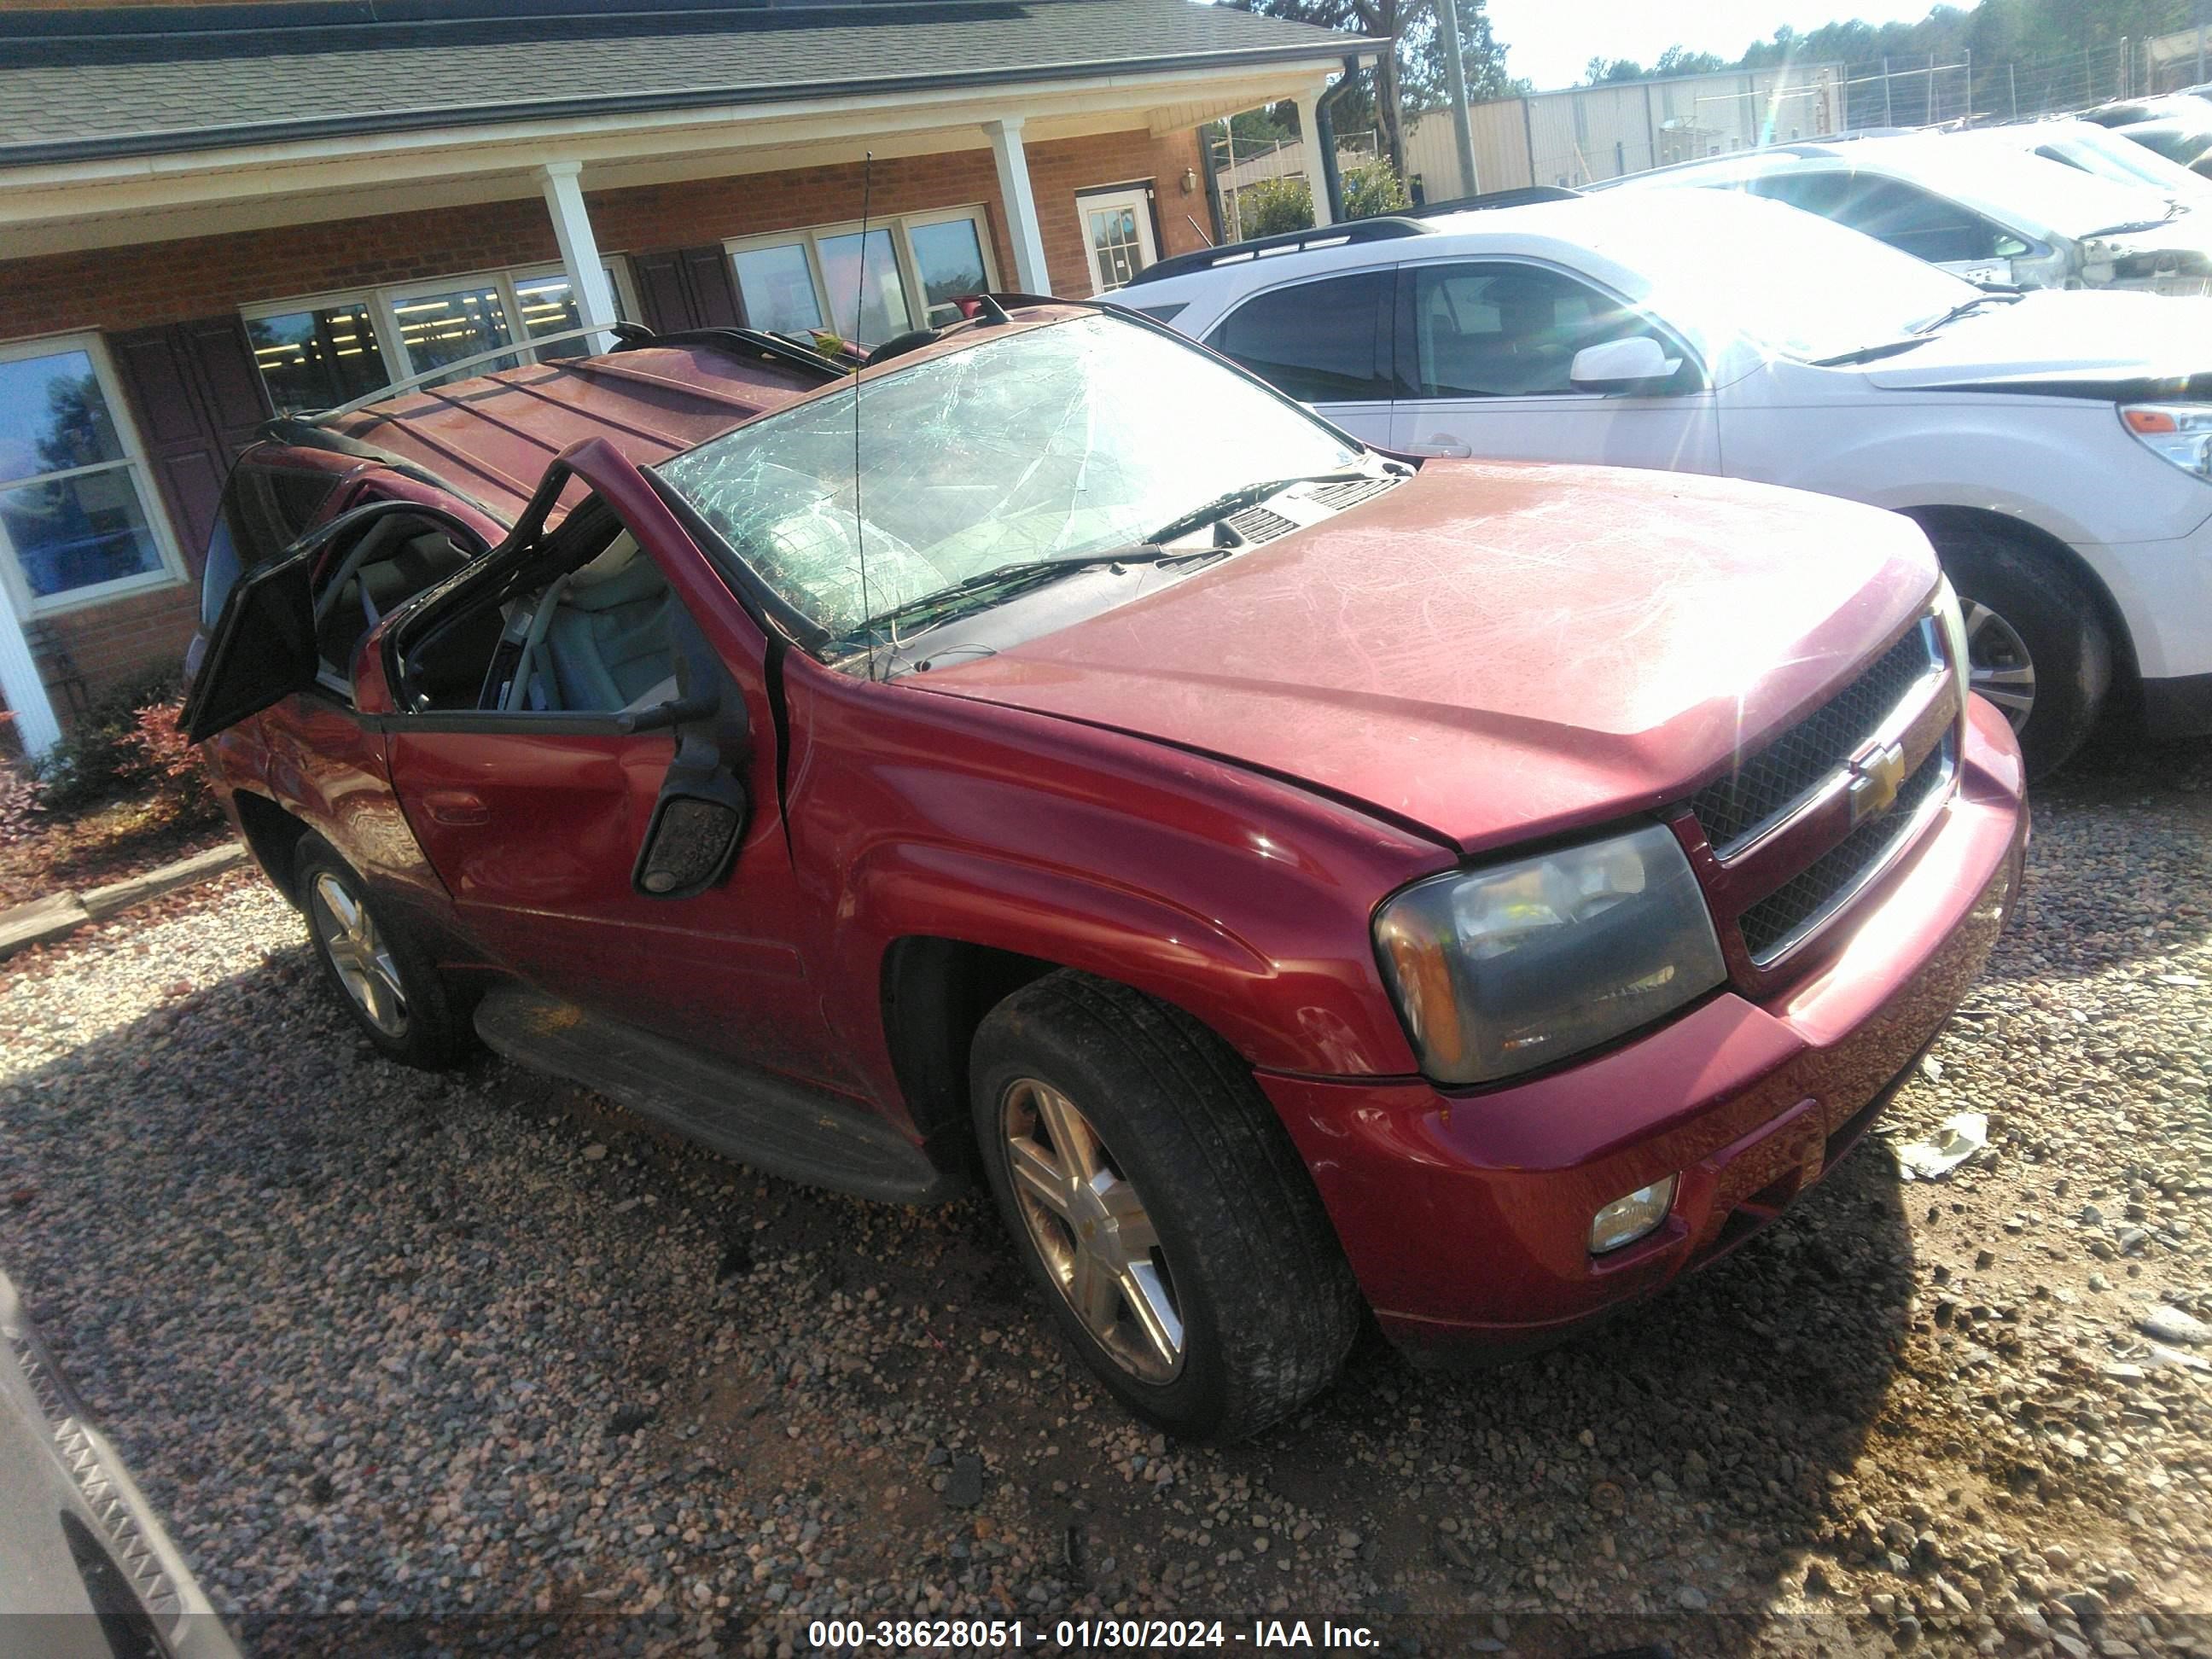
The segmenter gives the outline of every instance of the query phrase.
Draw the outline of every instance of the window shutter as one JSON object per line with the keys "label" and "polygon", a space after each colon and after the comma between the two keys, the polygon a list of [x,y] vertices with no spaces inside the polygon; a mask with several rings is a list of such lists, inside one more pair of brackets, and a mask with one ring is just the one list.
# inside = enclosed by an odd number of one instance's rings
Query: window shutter
{"label": "window shutter", "polygon": [[643,314],[641,320],[656,333],[678,332],[693,326],[679,253],[670,252],[631,256],[633,281]]}
{"label": "window shutter", "polygon": [[632,256],[632,272],[645,322],[659,334],[703,328],[740,326],[742,319],[728,256],[720,245]]}
{"label": "window shutter", "polygon": [[198,575],[216,521],[224,479],[238,452],[253,441],[258,423],[271,413],[243,331],[234,316],[108,336],[109,349],[137,424],[147,460],[189,568]]}
{"label": "window shutter", "polygon": [[681,255],[692,294],[697,326],[731,327],[742,325],[743,319],[735,289],[730,258],[720,244],[686,250]]}

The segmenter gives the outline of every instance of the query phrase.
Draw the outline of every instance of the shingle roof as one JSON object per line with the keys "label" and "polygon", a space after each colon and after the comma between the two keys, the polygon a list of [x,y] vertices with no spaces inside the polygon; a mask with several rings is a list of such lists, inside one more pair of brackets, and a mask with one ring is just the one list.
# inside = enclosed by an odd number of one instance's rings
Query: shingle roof
{"label": "shingle roof", "polygon": [[913,0],[901,4],[686,5],[561,15],[523,5],[526,15],[410,21],[375,21],[374,6],[272,7],[289,20],[283,27],[208,27],[252,14],[241,7],[210,8],[200,27],[185,27],[191,14],[155,13],[146,33],[117,31],[114,13],[78,14],[81,33],[0,27],[0,166],[94,155],[172,151],[270,140],[617,111],[643,111],[943,85],[990,85],[1042,78],[1274,60],[1339,58],[1364,44],[1354,36],[1190,0]]}

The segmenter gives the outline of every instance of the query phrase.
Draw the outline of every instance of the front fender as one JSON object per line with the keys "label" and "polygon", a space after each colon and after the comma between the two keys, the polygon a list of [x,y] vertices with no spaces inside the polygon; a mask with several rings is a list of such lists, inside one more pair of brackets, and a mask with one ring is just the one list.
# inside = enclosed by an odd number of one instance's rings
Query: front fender
{"label": "front fender", "polygon": [[[808,885],[821,882],[830,982],[844,988],[879,987],[887,955],[902,939],[936,939],[1000,951],[1097,975],[1175,1005],[1205,1024],[1257,1067],[1323,1075],[1406,1075],[1416,1066],[1368,945],[1372,907],[1402,882],[1449,862],[1449,854],[1285,783],[1128,735],[950,696],[829,685],[798,702],[819,747],[802,741],[794,823]],[[890,1076],[880,1012],[855,995],[832,999],[832,1019],[881,1081]],[[871,705],[866,721],[842,718],[862,699]]]}

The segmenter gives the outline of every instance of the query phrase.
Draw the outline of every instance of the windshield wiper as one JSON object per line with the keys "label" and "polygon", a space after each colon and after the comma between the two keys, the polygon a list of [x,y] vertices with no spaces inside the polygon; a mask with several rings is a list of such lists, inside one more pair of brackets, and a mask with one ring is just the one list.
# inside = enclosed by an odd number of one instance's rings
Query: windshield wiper
{"label": "windshield wiper", "polygon": [[970,575],[947,586],[911,599],[872,617],[864,627],[871,629],[911,617],[935,612],[951,612],[973,602],[990,603],[1081,570],[1218,556],[1221,550],[1210,548],[1169,550],[1146,541],[1102,552],[1018,561]]}
{"label": "windshield wiper", "polygon": [[2096,237],[2137,234],[2163,228],[2175,215],[2170,212],[2164,219],[2152,221],[2127,222],[2082,233],[2081,240]]}
{"label": "windshield wiper", "polygon": [[1924,336],[1931,334],[1984,305],[2001,300],[2009,301],[2021,296],[2016,293],[2009,295],[1984,292],[1969,300],[1955,305],[1940,315],[1908,331],[1912,336]]}
{"label": "windshield wiper", "polygon": [[1927,343],[1928,337],[1917,334],[1911,336],[1875,343],[1830,356],[1811,360],[1811,366],[1820,367],[1844,366],[1864,362],[1907,351]]}
{"label": "windshield wiper", "polygon": [[1147,539],[1152,544],[1169,543],[1231,514],[1261,502],[1297,483],[1332,482],[1378,476],[1364,468],[1353,467],[1294,476],[1248,484],[1213,498],[1155,530]]}

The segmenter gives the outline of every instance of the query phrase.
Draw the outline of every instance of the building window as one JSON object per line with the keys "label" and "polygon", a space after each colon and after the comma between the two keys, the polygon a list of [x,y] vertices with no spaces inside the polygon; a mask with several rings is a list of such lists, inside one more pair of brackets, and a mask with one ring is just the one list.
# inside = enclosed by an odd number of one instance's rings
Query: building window
{"label": "building window", "polygon": [[313,410],[336,406],[374,390],[388,381],[370,307],[366,301],[350,301],[246,319],[246,325],[255,359],[275,408],[288,411]]}
{"label": "building window", "polygon": [[981,209],[965,208],[892,219],[870,228],[864,249],[858,225],[820,227],[732,241],[727,246],[747,325],[772,332],[800,333],[826,327],[848,338],[875,344],[912,329],[957,320],[956,299],[994,286]]}
{"label": "building window", "polygon": [[[583,326],[580,311],[564,270],[521,269],[464,277],[437,278],[362,292],[248,307],[244,319],[258,368],[275,407],[285,412],[311,412],[335,407],[395,382],[507,345],[536,340]],[[588,342],[568,341],[482,364],[468,373],[482,373],[531,360],[578,355]],[[635,314],[611,267],[607,276],[620,317]]]}
{"label": "building window", "polygon": [[82,337],[0,345],[0,553],[6,555],[5,579],[19,614],[30,614],[170,580],[178,574],[164,538],[149,510],[146,478],[135,440],[96,340]]}

